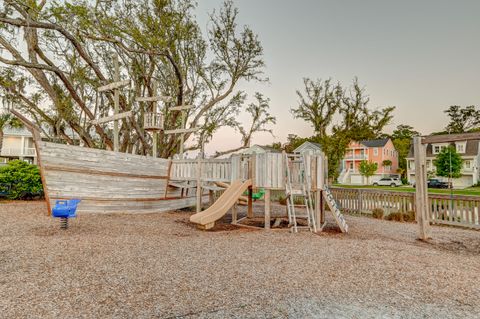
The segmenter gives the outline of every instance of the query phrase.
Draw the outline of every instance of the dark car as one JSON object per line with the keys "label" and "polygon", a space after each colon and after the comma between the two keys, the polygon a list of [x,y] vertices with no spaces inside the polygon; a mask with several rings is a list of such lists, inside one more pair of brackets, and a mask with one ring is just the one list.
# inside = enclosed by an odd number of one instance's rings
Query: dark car
{"label": "dark car", "polygon": [[[447,189],[452,187],[450,183],[439,181],[441,180],[435,179],[429,179],[427,182],[427,186],[428,188]],[[416,186],[414,183],[413,185],[414,189]]]}
{"label": "dark car", "polygon": [[450,188],[450,184],[446,182],[443,182],[437,179],[429,179],[427,183],[428,188],[435,188],[446,189]]}

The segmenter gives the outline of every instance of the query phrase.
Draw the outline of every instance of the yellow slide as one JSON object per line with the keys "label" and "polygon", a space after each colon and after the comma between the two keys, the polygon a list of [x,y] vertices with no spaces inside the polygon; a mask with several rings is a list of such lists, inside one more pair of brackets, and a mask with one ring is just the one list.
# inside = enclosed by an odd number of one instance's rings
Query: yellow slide
{"label": "yellow slide", "polygon": [[237,201],[248,188],[248,187],[252,185],[252,181],[247,179],[244,183],[242,180],[236,180],[231,184],[214,204],[204,211],[195,214],[190,217],[190,222],[195,223],[205,229],[209,229],[213,227],[216,221],[225,215],[228,211]]}

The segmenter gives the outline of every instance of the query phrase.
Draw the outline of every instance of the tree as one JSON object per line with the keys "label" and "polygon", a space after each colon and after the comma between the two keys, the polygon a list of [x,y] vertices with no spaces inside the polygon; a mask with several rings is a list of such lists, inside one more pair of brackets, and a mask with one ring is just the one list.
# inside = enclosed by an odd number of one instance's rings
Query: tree
{"label": "tree", "polygon": [[480,110],[477,110],[474,105],[463,107],[457,105],[453,105],[448,108],[445,112],[449,117],[450,121],[446,128],[446,131],[452,133],[463,133],[478,129],[480,128]]}
{"label": "tree", "polygon": [[404,178],[407,171],[407,162],[406,157],[408,156],[411,146],[413,137],[421,134],[413,129],[415,128],[408,125],[398,125],[396,129],[395,129],[390,137],[398,153],[399,165],[400,170],[401,168],[401,174]]}
{"label": "tree", "polygon": [[[0,65],[0,87],[3,98],[13,101],[18,109],[28,114],[41,128],[46,128],[44,135],[72,144],[76,141],[64,133],[68,129],[72,129],[85,146],[112,149],[112,124],[90,124],[90,120],[113,113],[113,92],[97,96],[97,88],[113,80],[113,54],[119,54],[122,80],[131,79],[131,89],[122,90],[120,97],[120,111],[134,111],[135,116],[120,121],[120,151],[147,154],[152,150],[152,138],[143,128],[143,114],[153,108],[151,104],[134,102],[136,97],[152,95],[157,85],[157,94],[175,97],[174,102],[164,104],[165,127],[169,129],[181,128],[182,122],[179,112],[168,112],[170,107],[178,105],[193,105],[194,109],[187,111],[186,128],[203,127],[190,149],[199,149],[220,126],[229,126],[238,129],[238,122],[231,120],[245,108],[246,95],[237,88],[242,81],[264,81],[263,49],[257,35],[248,27],[237,26],[238,12],[231,1],[226,1],[220,9],[211,13],[206,38],[195,19],[193,0],[73,1],[6,0],[0,4]],[[159,134],[159,156],[168,157],[178,151],[178,136]],[[254,128],[265,129],[263,124]]]}
{"label": "tree", "polygon": [[331,78],[325,81],[319,80],[314,81],[308,78],[304,78],[304,93],[298,90],[296,92],[299,99],[298,106],[290,109],[295,118],[300,118],[311,123],[317,136],[321,138],[325,136],[328,128],[332,122],[334,116],[340,108],[343,95],[343,90],[340,84],[332,84]]}
{"label": "tree", "polygon": [[[385,126],[392,122],[394,107],[389,107],[373,110],[369,108],[369,98],[364,89],[360,85],[357,77],[350,88],[344,88],[339,84],[333,85],[330,79],[323,82],[319,80],[315,81],[304,79],[305,93],[296,92],[300,99],[298,107],[290,109],[294,116],[310,122],[315,131],[315,136],[310,138],[321,145],[323,151],[329,159],[329,176],[335,180],[338,176],[339,172],[338,168],[351,140],[375,139],[381,136]],[[334,122],[337,117],[339,121]]]}
{"label": "tree", "polygon": [[369,184],[369,178],[374,175],[378,168],[378,164],[373,162],[365,161],[367,160],[362,160],[360,163],[359,167],[359,171],[362,176],[366,177],[367,181],[367,184]]}
{"label": "tree", "polygon": [[[272,134],[271,129],[268,129],[268,125],[276,123],[276,118],[268,112],[269,108],[269,99],[264,97],[263,95],[257,92],[255,95],[256,102],[250,103],[246,109],[247,114],[249,114],[251,119],[250,125],[246,128],[240,123],[236,122],[235,126],[239,131],[241,133],[242,139],[240,147],[230,150],[216,153],[215,157],[227,154],[246,148],[250,147],[253,134],[259,132],[267,132]],[[231,121],[235,121],[233,117]]]}
{"label": "tree", "polygon": [[450,183],[452,178],[458,178],[462,176],[461,172],[463,163],[462,157],[457,152],[455,147],[450,145],[450,146],[445,148],[437,155],[435,161],[434,159],[434,164],[436,168],[436,175],[443,177],[448,177]]}

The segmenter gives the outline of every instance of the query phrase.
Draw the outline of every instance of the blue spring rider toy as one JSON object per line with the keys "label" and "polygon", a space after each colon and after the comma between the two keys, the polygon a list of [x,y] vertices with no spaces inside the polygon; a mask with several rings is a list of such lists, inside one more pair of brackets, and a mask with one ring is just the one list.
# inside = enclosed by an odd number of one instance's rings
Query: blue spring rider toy
{"label": "blue spring rider toy", "polygon": [[76,213],[77,207],[81,200],[79,199],[73,199],[71,200],[57,200],[52,210],[52,216],[56,218],[60,218],[60,229],[68,229],[68,219],[76,217]]}

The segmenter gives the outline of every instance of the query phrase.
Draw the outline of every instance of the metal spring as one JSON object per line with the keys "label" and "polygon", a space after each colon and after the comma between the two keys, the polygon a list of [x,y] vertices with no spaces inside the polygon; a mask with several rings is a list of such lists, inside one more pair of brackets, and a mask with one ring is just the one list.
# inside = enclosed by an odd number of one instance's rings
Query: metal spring
{"label": "metal spring", "polygon": [[68,229],[68,218],[60,218],[60,228],[63,229]]}

